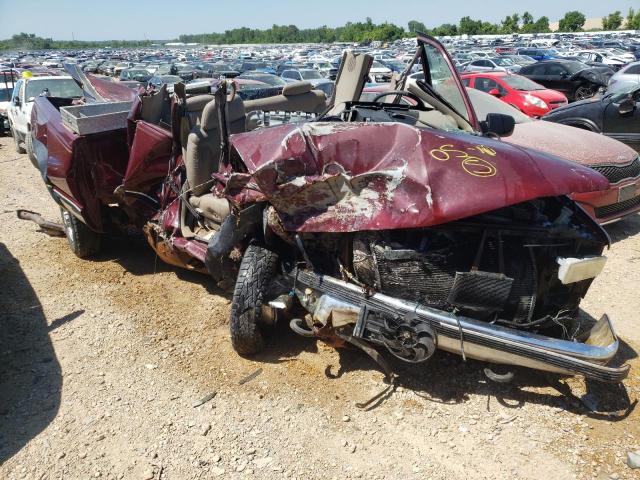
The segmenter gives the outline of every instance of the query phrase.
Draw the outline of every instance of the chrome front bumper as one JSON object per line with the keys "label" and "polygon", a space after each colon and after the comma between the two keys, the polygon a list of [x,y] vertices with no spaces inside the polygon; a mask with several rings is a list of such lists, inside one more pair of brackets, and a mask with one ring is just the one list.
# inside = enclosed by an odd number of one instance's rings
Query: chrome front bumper
{"label": "chrome front bumper", "polygon": [[515,365],[564,374],[577,375],[606,382],[619,382],[627,376],[630,366],[626,365],[619,367],[605,366],[615,355],[620,344],[606,315],[597,322],[582,342],[561,340],[533,333],[495,325],[431,308],[379,293],[368,295],[359,286],[334,278],[298,269],[289,275],[299,291],[309,289],[317,297],[328,296],[332,302],[324,302],[322,314],[326,318],[332,312],[327,312],[326,305],[339,304],[335,309],[343,324],[350,314],[355,324],[353,336],[363,338],[363,312],[367,311],[395,317],[413,314],[428,324],[437,335],[437,348],[462,355],[462,347],[466,357],[499,364]]}

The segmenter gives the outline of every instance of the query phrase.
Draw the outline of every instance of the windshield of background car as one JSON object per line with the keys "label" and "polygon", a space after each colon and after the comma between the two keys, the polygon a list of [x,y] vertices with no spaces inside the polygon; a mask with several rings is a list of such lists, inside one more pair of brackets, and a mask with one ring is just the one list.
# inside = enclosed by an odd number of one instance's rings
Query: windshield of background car
{"label": "windshield of background car", "polygon": [[0,101],[10,101],[13,88],[8,88],[0,87]]}
{"label": "windshield of background car", "polygon": [[507,76],[501,77],[502,81],[515,90],[524,91],[544,90],[546,88],[544,86],[540,85],[525,77],[517,75],[509,75]]}
{"label": "windshield of background car", "polygon": [[324,78],[320,73],[314,70],[304,70],[300,72],[303,79],[306,80],[320,79]]}
{"label": "windshield of background car", "polygon": [[573,75],[585,69],[586,68],[590,68],[586,64],[576,61],[566,61],[568,62],[563,62],[562,66],[563,64],[566,68],[572,76]]}
{"label": "windshield of background car", "polygon": [[511,59],[507,58],[495,58],[493,59],[492,59],[495,64],[499,66],[511,66],[515,65],[513,61]]}
{"label": "windshield of background car", "polygon": [[48,96],[66,98],[78,98],[83,96],[82,90],[73,79],[69,78],[70,79],[51,79],[31,81],[26,84],[26,98],[29,102],[35,97],[41,94],[46,88],[50,95]]}
{"label": "windshield of background car", "polygon": [[615,104],[623,101],[627,99],[631,94],[637,102],[640,97],[640,86],[636,83],[632,83],[634,84],[629,84],[622,87],[617,91],[612,94],[612,100]]}
{"label": "windshield of background car", "polygon": [[165,84],[174,84],[179,82],[182,80],[179,76],[169,75],[165,75],[160,77],[161,82]]}
{"label": "windshield of background car", "polygon": [[438,50],[435,46],[425,43],[423,47],[427,57],[432,83],[432,87],[464,118],[469,122],[471,117],[466,107],[463,96],[454,78],[457,74],[450,69],[442,52]]}

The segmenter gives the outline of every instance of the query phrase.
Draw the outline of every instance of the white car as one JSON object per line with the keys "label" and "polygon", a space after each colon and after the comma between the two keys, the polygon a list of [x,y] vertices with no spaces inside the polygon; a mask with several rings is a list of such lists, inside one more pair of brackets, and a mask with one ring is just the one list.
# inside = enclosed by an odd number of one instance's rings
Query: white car
{"label": "white car", "polygon": [[11,103],[12,94],[14,86],[13,83],[0,82],[0,133],[9,131],[9,123],[7,113],[9,107]]}
{"label": "white car", "polygon": [[28,153],[30,160],[35,163],[35,157],[31,140],[31,112],[35,97],[42,94],[53,97],[70,98],[80,98],[83,94],[82,90],[70,76],[45,76],[18,79],[12,93],[11,101],[7,109],[10,130],[14,139],[15,147],[18,153]]}
{"label": "white car", "polygon": [[623,89],[628,85],[635,84],[640,84],[640,62],[635,62],[627,65],[613,75],[609,82],[607,92],[617,92]]}
{"label": "white car", "polygon": [[615,69],[619,68],[625,64],[626,62],[620,59],[613,58],[607,55],[597,51],[593,50],[585,50],[571,53],[569,56],[573,55],[579,57],[584,63],[590,62],[594,62],[601,63],[605,65],[609,66]]}
{"label": "white car", "polygon": [[520,70],[521,66],[517,64],[508,58],[498,57],[493,58],[479,59],[471,61],[465,65],[464,70],[468,72],[476,72],[499,71],[515,73]]}
{"label": "white car", "polygon": [[388,82],[391,80],[392,72],[389,68],[385,66],[377,60],[374,60],[371,67],[369,71],[369,83],[379,83]]}

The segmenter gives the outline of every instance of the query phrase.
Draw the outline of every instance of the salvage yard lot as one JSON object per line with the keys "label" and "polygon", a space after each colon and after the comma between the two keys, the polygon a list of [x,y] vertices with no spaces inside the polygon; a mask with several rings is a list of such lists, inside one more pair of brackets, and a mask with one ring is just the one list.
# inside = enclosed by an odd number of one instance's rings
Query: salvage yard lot
{"label": "salvage yard lot", "polygon": [[[298,337],[283,328],[266,352],[250,360],[238,357],[230,347],[227,322],[231,296],[217,289],[206,276],[174,269],[158,261],[142,239],[115,239],[95,261],[81,261],[70,252],[64,239],[48,237],[15,217],[15,209],[26,208],[58,221],[58,210],[26,156],[16,154],[10,137],[0,137],[0,197],[2,201],[0,251],[0,479],[114,478],[139,479],[256,478],[432,478],[441,479],[637,478],[625,464],[627,452],[640,448],[640,415],[632,403],[640,396],[640,333],[638,326],[640,271],[640,214],[608,227],[613,243],[604,273],[596,279],[582,307],[595,318],[607,312],[624,342],[620,355],[632,364],[631,373],[621,388],[517,370],[513,385],[488,383],[482,372],[483,364],[439,352],[425,367],[411,368],[395,363],[402,385],[376,408],[365,412],[354,406],[383,389],[382,373],[358,351],[337,351],[317,341]],[[588,393],[583,404],[576,398]],[[570,389],[575,397],[562,395]]]}

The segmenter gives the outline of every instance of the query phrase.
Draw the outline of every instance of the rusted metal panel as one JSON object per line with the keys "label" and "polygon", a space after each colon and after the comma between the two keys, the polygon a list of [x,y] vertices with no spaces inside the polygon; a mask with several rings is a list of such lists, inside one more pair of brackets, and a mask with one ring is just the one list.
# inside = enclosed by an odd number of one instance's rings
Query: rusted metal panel
{"label": "rusted metal panel", "polygon": [[543,153],[537,153],[533,158],[525,149],[509,145],[501,141],[468,134],[421,129],[398,123],[317,123],[298,125],[291,124],[232,136],[231,143],[235,153],[239,155],[260,190],[281,215],[285,228],[292,231],[356,231],[422,227],[444,223],[541,197],[608,189],[608,181],[597,172]]}

